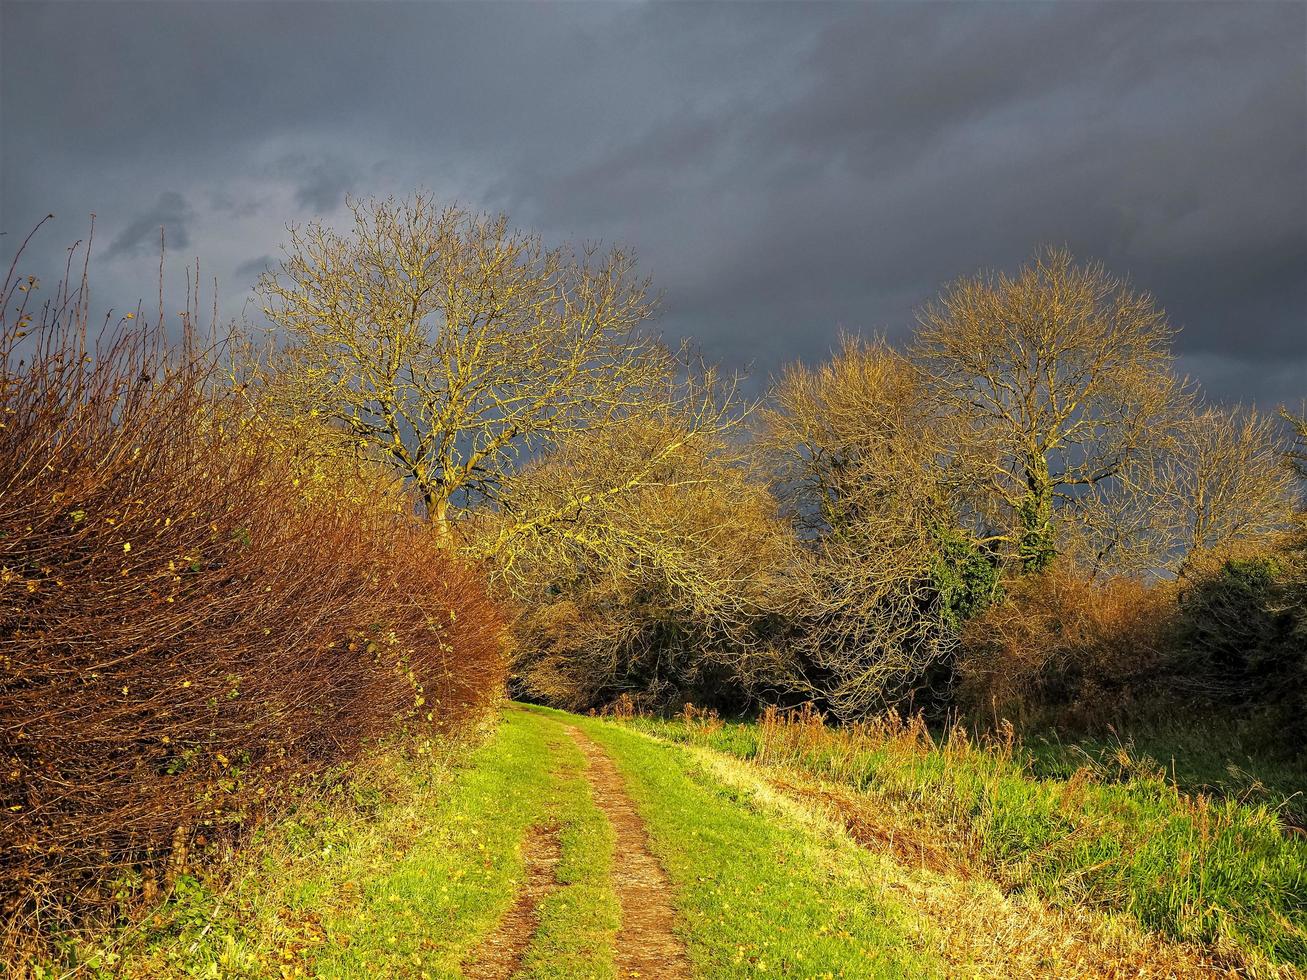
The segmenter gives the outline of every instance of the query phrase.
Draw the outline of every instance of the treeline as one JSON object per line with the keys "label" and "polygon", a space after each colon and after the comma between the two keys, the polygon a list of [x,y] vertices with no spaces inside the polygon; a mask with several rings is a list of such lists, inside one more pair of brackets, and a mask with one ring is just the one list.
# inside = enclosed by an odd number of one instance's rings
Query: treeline
{"label": "treeline", "polygon": [[0,293],[0,751],[0,972],[55,955],[86,932],[129,920],[166,893],[179,877],[214,865],[260,816],[306,778],[337,771],[379,740],[405,734],[419,751],[439,732],[473,719],[502,691],[502,621],[479,572],[458,561],[415,520],[412,498],[371,463],[315,454],[309,418],[268,423],[249,390],[232,383],[230,358],[197,339],[192,309],[171,341],[162,320],[145,325],[137,313],[93,327],[85,277],[42,300],[38,281],[11,273]]}
{"label": "treeline", "polygon": [[[1169,329],[1152,304],[1095,266],[1079,267],[1064,253],[1044,253],[1014,279],[972,280],[948,288],[907,350],[851,337],[823,366],[787,369],[736,439],[701,440],[662,473],[662,484],[623,498],[616,515],[580,516],[568,536],[527,549],[528,573],[517,554],[509,589],[522,602],[516,670],[524,691],[577,708],[598,707],[625,691],[653,707],[687,701],[738,710],[757,702],[813,700],[845,721],[896,707],[1100,726],[1132,711],[1205,703],[1273,710],[1289,739],[1303,728],[1305,538],[1284,425],[1252,410],[1208,406],[1173,373]],[[590,465],[593,447],[541,463],[532,475],[559,494]],[[620,467],[621,449],[601,462],[607,474]]]}
{"label": "treeline", "polygon": [[688,349],[668,350],[649,329],[658,303],[627,252],[551,248],[499,218],[443,207],[422,194],[404,201],[354,202],[352,228],[339,232],[316,224],[294,230],[284,262],[261,281],[264,311],[286,341],[260,379],[265,399],[282,414],[327,419],[335,453],[375,459],[418,492],[440,539],[489,565],[493,588],[513,614],[512,686],[517,694],[576,709],[598,708],[625,694],[655,708],[691,701],[737,711],[760,703],[811,701],[847,720],[905,703],[926,710],[1103,722],[1128,704],[1209,699],[1255,703],[1300,719],[1302,648],[1303,529],[1289,431],[1304,421],[1211,404],[1175,369],[1174,329],[1153,299],[1103,268],[1056,249],[1040,251],[1015,275],[979,275],[950,284],[917,314],[916,330],[903,346],[850,336],[824,365],[788,367],[756,406]]}

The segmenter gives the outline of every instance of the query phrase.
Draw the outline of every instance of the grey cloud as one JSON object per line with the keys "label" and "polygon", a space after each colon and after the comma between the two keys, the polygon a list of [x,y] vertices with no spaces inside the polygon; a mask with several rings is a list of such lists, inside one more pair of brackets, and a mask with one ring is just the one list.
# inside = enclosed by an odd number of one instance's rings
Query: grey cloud
{"label": "grey cloud", "polygon": [[263,203],[256,199],[240,198],[226,191],[218,191],[209,195],[209,202],[211,209],[237,219],[250,217],[257,214]]}
{"label": "grey cloud", "polygon": [[296,152],[280,158],[272,169],[273,173],[292,182],[295,189],[294,199],[297,206],[319,213],[332,211],[341,204],[347,194],[353,190],[358,178],[352,166],[335,157],[312,157],[306,152]]}
{"label": "grey cloud", "polygon": [[[1172,7],[1078,5],[1067,8],[862,8],[813,37],[784,97],[752,113],[728,106],[715,120],[695,116],[659,125],[578,173],[566,173],[539,195],[558,224],[577,214],[622,213],[624,197],[675,203],[671,217],[692,213],[718,246],[712,252],[689,245],[699,268],[679,268],[668,292],[684,301],[677,316],[730,341],[726,348],[764,347],[755,326],[770,319],[791,351],[828,344],[837,320],[901,333],[911,326],[912,308],[947,280],[985,266],[1011,267],[1039,243],[1067,243],[1082,255],[1100,257],[1156,293],[1184,328],[1180,349],[1243,361],[1289,359],[1307,391],[1307,148],[1302,9],[1271,8],[1252,18],[1247,8],[1203,8],[1204,16],[1176,18]],[[764,185],[773,192],[741,198],[740,185]]]}
{"label": "grey cloud", "polygon": [[274,266],[276,260],[270,255],[263,255],[240,264],[233,270],[233,276],[240,284],[254,284],[263,273]]}
{"label": "grey cloud", "polygon": [[916,306],[949,280],[984,267],[1012,268],[1041,243],[1066,244],[1151,290],[1181,327],[1178,352],[1218,397],[1271,403],[1307,394],[1307,5],[1242,3],[581,5],[354,3],[2,4],[5,141],[0,150],[0,230],[14,232],[42,214],[98,212],[109,240],[137,243],[161,185],[205,206],[189,245],[229,286],[237,309],[253,272],[285,237],[285,224],[337,213],[343,195],[405,193],[420,185],[473,206],[499,208],[552,240],[598,239],[633,245],[665,296],[660,325],[671,335],[695,335],[711,355],[766,375],[788,360],[822,356],[841,326],[906,335]]}
{"label": "grey cloud", "polygon": [[191,241],[188,226],[194,217],[194,210],[180,193],[171,191],[161,193],[153,205],[128,223],[112,240],[107,253],[108,258],[123,255],[134,255],[148,250],[157,254],[160,245],[161,231],[166,247],[186,249]]}

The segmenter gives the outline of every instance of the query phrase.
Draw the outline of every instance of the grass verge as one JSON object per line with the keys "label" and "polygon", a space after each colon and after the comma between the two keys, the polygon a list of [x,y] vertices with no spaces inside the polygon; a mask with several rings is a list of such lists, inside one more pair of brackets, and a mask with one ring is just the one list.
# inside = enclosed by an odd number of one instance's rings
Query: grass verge
{"label": "grass verge", "polygon": [[1289,834],[1269,807],[1179,793],[1158,769],[1124,758],[1112,773],[1084,765],[1067,778],[1040,778],[1033,773],[1031,756],[1011,742],[976,745],[960,733],[936,743],[921,725],[893,720],[847,729],[827,729],[811,716],[787,718],[773,714],[756,724],[630,719],[627,724],[675,742],[704,746],[766,765],[795,768],[850,787],[876,800],[887,813],[972,859],[1011,892],[1029,889],[1056,906],[1130,914],[1145,928],[1178,939],[1236,952],[1252,961],[1307,968],[1307,843]]}
{"label": "grass verge", "polygon": [[[960,736],[938,743],[910,722],[832,731],[808,718],[726,726],[714,720],[612,722],[533,708],[510,710],[474,744],[441,744],[422,754],[390,752],[267,824],[217,879],[183,876],[168,903],[109,945],[70,949],[71,976],[138,978],[457,977],[514,904],[525,877],[522,846],[532,828],[558,828],[561,851],[517,975],[527,978],[612,978],[619,915],[613,888],[614,834],[592,796],[584,755],[563,726],[579,726],[610,755],[646,825],[650,843],[671,881],[678,932],[700,976],[903,977],[1036,975],[1198,975],[1157,966],[1231,962],[1248,975],[1286,976],[1303,963],[1304,844],[1286,838],[1268,809],[1181,795],[1149,769],[1119,762],[1113,771],[1082,768],[1061,779],[1037,774],[1031,756],[1012,743],[976,745]],[[869,831],[888,847],[871,847],[825,806],[841,793],[865,802]],[[1210,960],[1167,946],[1161,936],[1183,939],[1221,954]],[[1149,967],[1147,974],[1108,969],[1133,962]],[[990,936],[978,945],[962,933]]]}
{"label": "grass verge", "polygon": [[[69,957],[74,976],[144,978],[455,977],[510,905],[524,873],[520,844],[531,825],[561,827],[560,887],[539,904],[540,928],[523,964],[528,977],[611,977],[611,943],[618,919],[607,878],[611,864],[611,835],[589,796],[580,753],[551,721],[512,711],[476,746],[448,744],[437,754],[387,753],[328,792],[303,800],[288,814],[264,828],[238,855],[222,884],[184,876],[171,898],[140,928],[98,948],[81,947]],[[49,968],[37,976],[64,977],[68,970]]]}
{"label": "grass verge", "polygon": [[1210,718],[1200,726],[1177,719],[1161,719],[1137,725],[1108,738],[1083,737],[1067,743],[1053,733],[1025,738],[1035,776],[1069,779],[1076,770],[1087,765],[1099,772],[1109,773],[1119,768],[1122,758],[1162,772],[1184,792],[1236,800],[1251,805],[1264,804],[1291,826],[1307,830],[1307,756],[1286,754],[1282,749],[1280,732],[1271,730],[1267,722]]}

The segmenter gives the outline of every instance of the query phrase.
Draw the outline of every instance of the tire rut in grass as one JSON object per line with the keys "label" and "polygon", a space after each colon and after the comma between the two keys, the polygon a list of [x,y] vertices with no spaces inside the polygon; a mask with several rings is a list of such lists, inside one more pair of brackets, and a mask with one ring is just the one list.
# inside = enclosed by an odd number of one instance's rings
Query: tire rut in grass
{"label": "tire rut in grass", "polygon": [[494,932],[479,946],[463,969],[464,976],[473,980],[507,980],[519,971],[527,949],[539,923],[538,905],[557,885],[555,871],[561,855],[560,832],[556,826],[533,826],[528,832],[523,847],[525,879],[513,905],[499,922]]}
{"label": "tire rut in grass", "polygon": [[671,903],[671,886],[661,865],[651,851],[644,823],[626,792],[622,778],[612,760],[600,746],[578,729],[569,726],[568,731],[586,756],[595,803],[607,817],[615,833],[613,885],[621,910],[621,925],[615,942],[614,961],[617,977],[664,978],[674,980],[691,977],[690,964],[683,944],[674,931],[675,916]]}

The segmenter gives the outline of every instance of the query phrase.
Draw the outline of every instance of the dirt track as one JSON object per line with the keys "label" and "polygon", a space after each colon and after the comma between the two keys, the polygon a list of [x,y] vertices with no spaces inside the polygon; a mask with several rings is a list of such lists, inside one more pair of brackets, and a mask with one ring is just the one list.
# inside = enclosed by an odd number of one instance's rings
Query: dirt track
{"label": "dirt track", "polygon": [[477,950],[463,971],[465,976],[474,980],[507,980],[520,969],[523,958],[538,924],[537,904],[556,886],[555,870],[560,858],[560,841],[557,827],[531,827],[524,845],[525,880],[514,903],[493,932]]}
{"label": "dirt track", "polygon": [[612,825],[616,836],[613,876],[614,890],[621,908],[621,924],[615,945],[614,963],[617,977],[666,978],[670,980],[691,977],[690,964],[683,944],[674,931],[675,916],[670,901],[671,888],[664,871],[650,849],[644,823],[626,792],[621,775],[603,749],[577,728],[569,726],[568,731],[587,757],[587,774],[593,789],[595,801]]}

